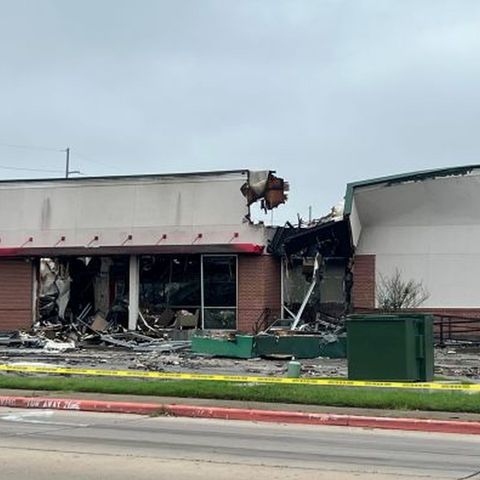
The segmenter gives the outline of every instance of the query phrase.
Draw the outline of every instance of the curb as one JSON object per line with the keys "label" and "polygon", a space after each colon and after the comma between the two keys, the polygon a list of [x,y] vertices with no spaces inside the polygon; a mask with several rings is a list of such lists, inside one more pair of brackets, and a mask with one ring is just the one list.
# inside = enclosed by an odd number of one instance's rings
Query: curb
{"label": "curb", "polygon": [[21,408],[52,409],[59,410],[150,415],[160,415],[197,418],[203,418],[296,424],[369,428],[415,431],[480,435],[480,422],[407,418],[377,417],[281,411],[219,407],[209,407],[175,404],[160,404],[85,400],[39,397],[0,396],[0,407]]}

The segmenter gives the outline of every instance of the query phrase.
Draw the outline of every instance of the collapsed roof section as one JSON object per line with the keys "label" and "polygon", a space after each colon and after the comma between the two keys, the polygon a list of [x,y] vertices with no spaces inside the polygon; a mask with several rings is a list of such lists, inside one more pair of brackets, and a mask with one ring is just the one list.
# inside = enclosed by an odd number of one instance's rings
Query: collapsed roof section
{"label": "collapsed roof section", "polygon": [[318,223],[310,227],[301,228],[288,225],[278,228],[274,236],[269,244],[268,251],[276,256],[300,254],[304,256],[313,256],[317,253],[327,257],[342,257],[349,258],[352,253],[352,247],[349,223],[347,219],[342,218],[339,218]]}
{"label": "collapsed roof section", "polygon": [[302,232],[298,232],[286,239],[284,243],[284,248],[285,254],[289,255],[314,248],[322,255],[328,257],[349,257],[351,253],[351,249],[350,234],[348,222],[343,219],[338,221],[331,221],[311,227]]}
{"label": "collapsed roof section", "polygon": [[248,206],[260,200],[261,200],[261,206],[264,211],[272,210],[280,205],[285,203],[288,197],[286,193],[289,191],[289,184],[282,178],[275,176],[273,171],[266,170],[262,171],[250,171],[247,182],[242,185],[241,190],[242,194],[246,197]]}

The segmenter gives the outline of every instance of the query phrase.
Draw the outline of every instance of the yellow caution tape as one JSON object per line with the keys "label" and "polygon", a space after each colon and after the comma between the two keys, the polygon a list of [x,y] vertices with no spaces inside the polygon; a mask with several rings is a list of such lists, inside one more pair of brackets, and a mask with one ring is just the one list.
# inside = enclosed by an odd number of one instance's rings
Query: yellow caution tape
{"label": "yellow caution tape", "polygon": [[122,378],[123,377],[168,380],[200,380],[247,383],[282,384],[328,386],[386,388],[407,389],[440,390],[452,390],[459,391],[480,392],[480,384],[461,384],[439,383],[430,382],[426,383],[391,382],[381,381],[359,381],[323,378],[298,378],[228,375],[215,375],[192,373],[174,373],[128,370],[86,369],[82,368],[60,367],[13,365],[0,365],[0,371],[9,372],[66,375],[101,376]]}

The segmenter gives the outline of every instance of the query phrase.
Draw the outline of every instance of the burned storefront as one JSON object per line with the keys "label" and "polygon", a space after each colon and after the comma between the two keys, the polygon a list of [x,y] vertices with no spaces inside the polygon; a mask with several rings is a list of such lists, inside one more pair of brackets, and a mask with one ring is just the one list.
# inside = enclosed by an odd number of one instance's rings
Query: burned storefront
{"label": "burned storefront", "polygon": [[[265,250],[272,233],[270,228],[251,220],[250,205],[258,201],[266,211],[285,202],[288,185],[271,171],[260,172],[236,171],[144,176],[4,181],[0,185],[0,331],[29,330],[33,327],[64,331],[72,339],[89,332],[141,331],[147,334],[157,333],[163,329],[182,331],[191,329],[251,331],[266,311],[278,316],[281,309],[281,287],[280,260]],[[268,277],[268,285],[261,284]]]}
{"label": "burned storefront", "polygon": [[342,215],[332,211],[332,214],[306,226],[289,224],[277,229],[268,246],[268,251],[281,261],[282,299],[282,315],[277,319],[267,316],[262,321],[255,324],[255,335],[231,334],[193,336],[192,348],[193,352],[228,357],[244,358],[261,357],[281,359],[290,358],[297,359],[323,357],[343,358],[346,354],[345,319],[351,308],[351,299],[352,277],[351,266],[352,250],[349,223]]}
{"label": "burned storefront", "polygon": [[[235,330],[237,321],[237,255],[215,254],[165,254],[161,255],[139,255],[139,298],[138,307],[139,315],[137,328],[148,334],[173,329],[183,330],[190,329]],[[79,337],[77,330],[84,332],[85,325],[89,325],[95,332],[128,330],[129,313],[129,256],[112,256],[70,257],[40,258],[39,266],[37,327],[66,327],[69,331],[68,336],[75,340]]]}
{"label": "burned storefront", "polygon": [[343,217],[343,213],[333,210],[330,215],[304,226],[287,225],[277,231],[269,246],[269,250],[282,258],[282,308],[284,325],[288,325],[294,330],[298,329],[316,331],[333,328],[342,323],[345,316],[351,312],[351,300],[352,278],[351,266],[352,250],[349,222]]}
{"label": "burned storefront", "polygon": [[76,340],[86,325],[99,332],[107,329],[109,325],[124,328],[128,328],[128,256],[62,256],[60,257],[33,259],[34,268],[38,273],[37,302],[36,306],[34,326],[38,328],[46,328],[50,327],[54,330],[63,326],[68,338]]}

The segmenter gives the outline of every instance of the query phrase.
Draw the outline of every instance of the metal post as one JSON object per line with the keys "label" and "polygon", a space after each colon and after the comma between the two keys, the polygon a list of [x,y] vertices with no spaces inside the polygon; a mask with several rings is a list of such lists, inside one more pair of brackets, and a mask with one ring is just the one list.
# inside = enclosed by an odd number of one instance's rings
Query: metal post
{"label": "metal post", "polygon": [[304,310],[310,298],[317,283],[318,277],[318,271],[320,267],[319,262],[319,254],[317,253],[315,257],[314,265],[313,276],[312,282],[304,299],[296,315],[290,330],[296,330],[297,327],[301,319]]}
{"label": "metal post", "polygon": [[301,319],[304,310],[309,300],[316,285],[316,278],[314,278],[304,299],[291,327],[291,330],[296,330],[297,327]]}
{"label": "metal post", "polygon": [[65,178],[69,179],[70,167],[70,149],[68,146],[65,151],[66,153],[66,165],[65,174]]}
{"label": "metal post", "polygon": [[281,311],[280,315],[282,319],[285,318],[285,307],[284,303],[285,299],[284,300],[285,293],[284,291],[285,287],[284,283],[285,279],[284,277],[285,273],[285,261],[283,255],[280,260],[281,272],[280,280],[281,298]]}
{"label": "metal post", "polygon": [[139,295],[140,291],[139,284],[139,258],[135,255],[131,255],[129,259],[129,300],[128,323],[128,330],[136,330],[137,326],[138,319],[139,313]]}

